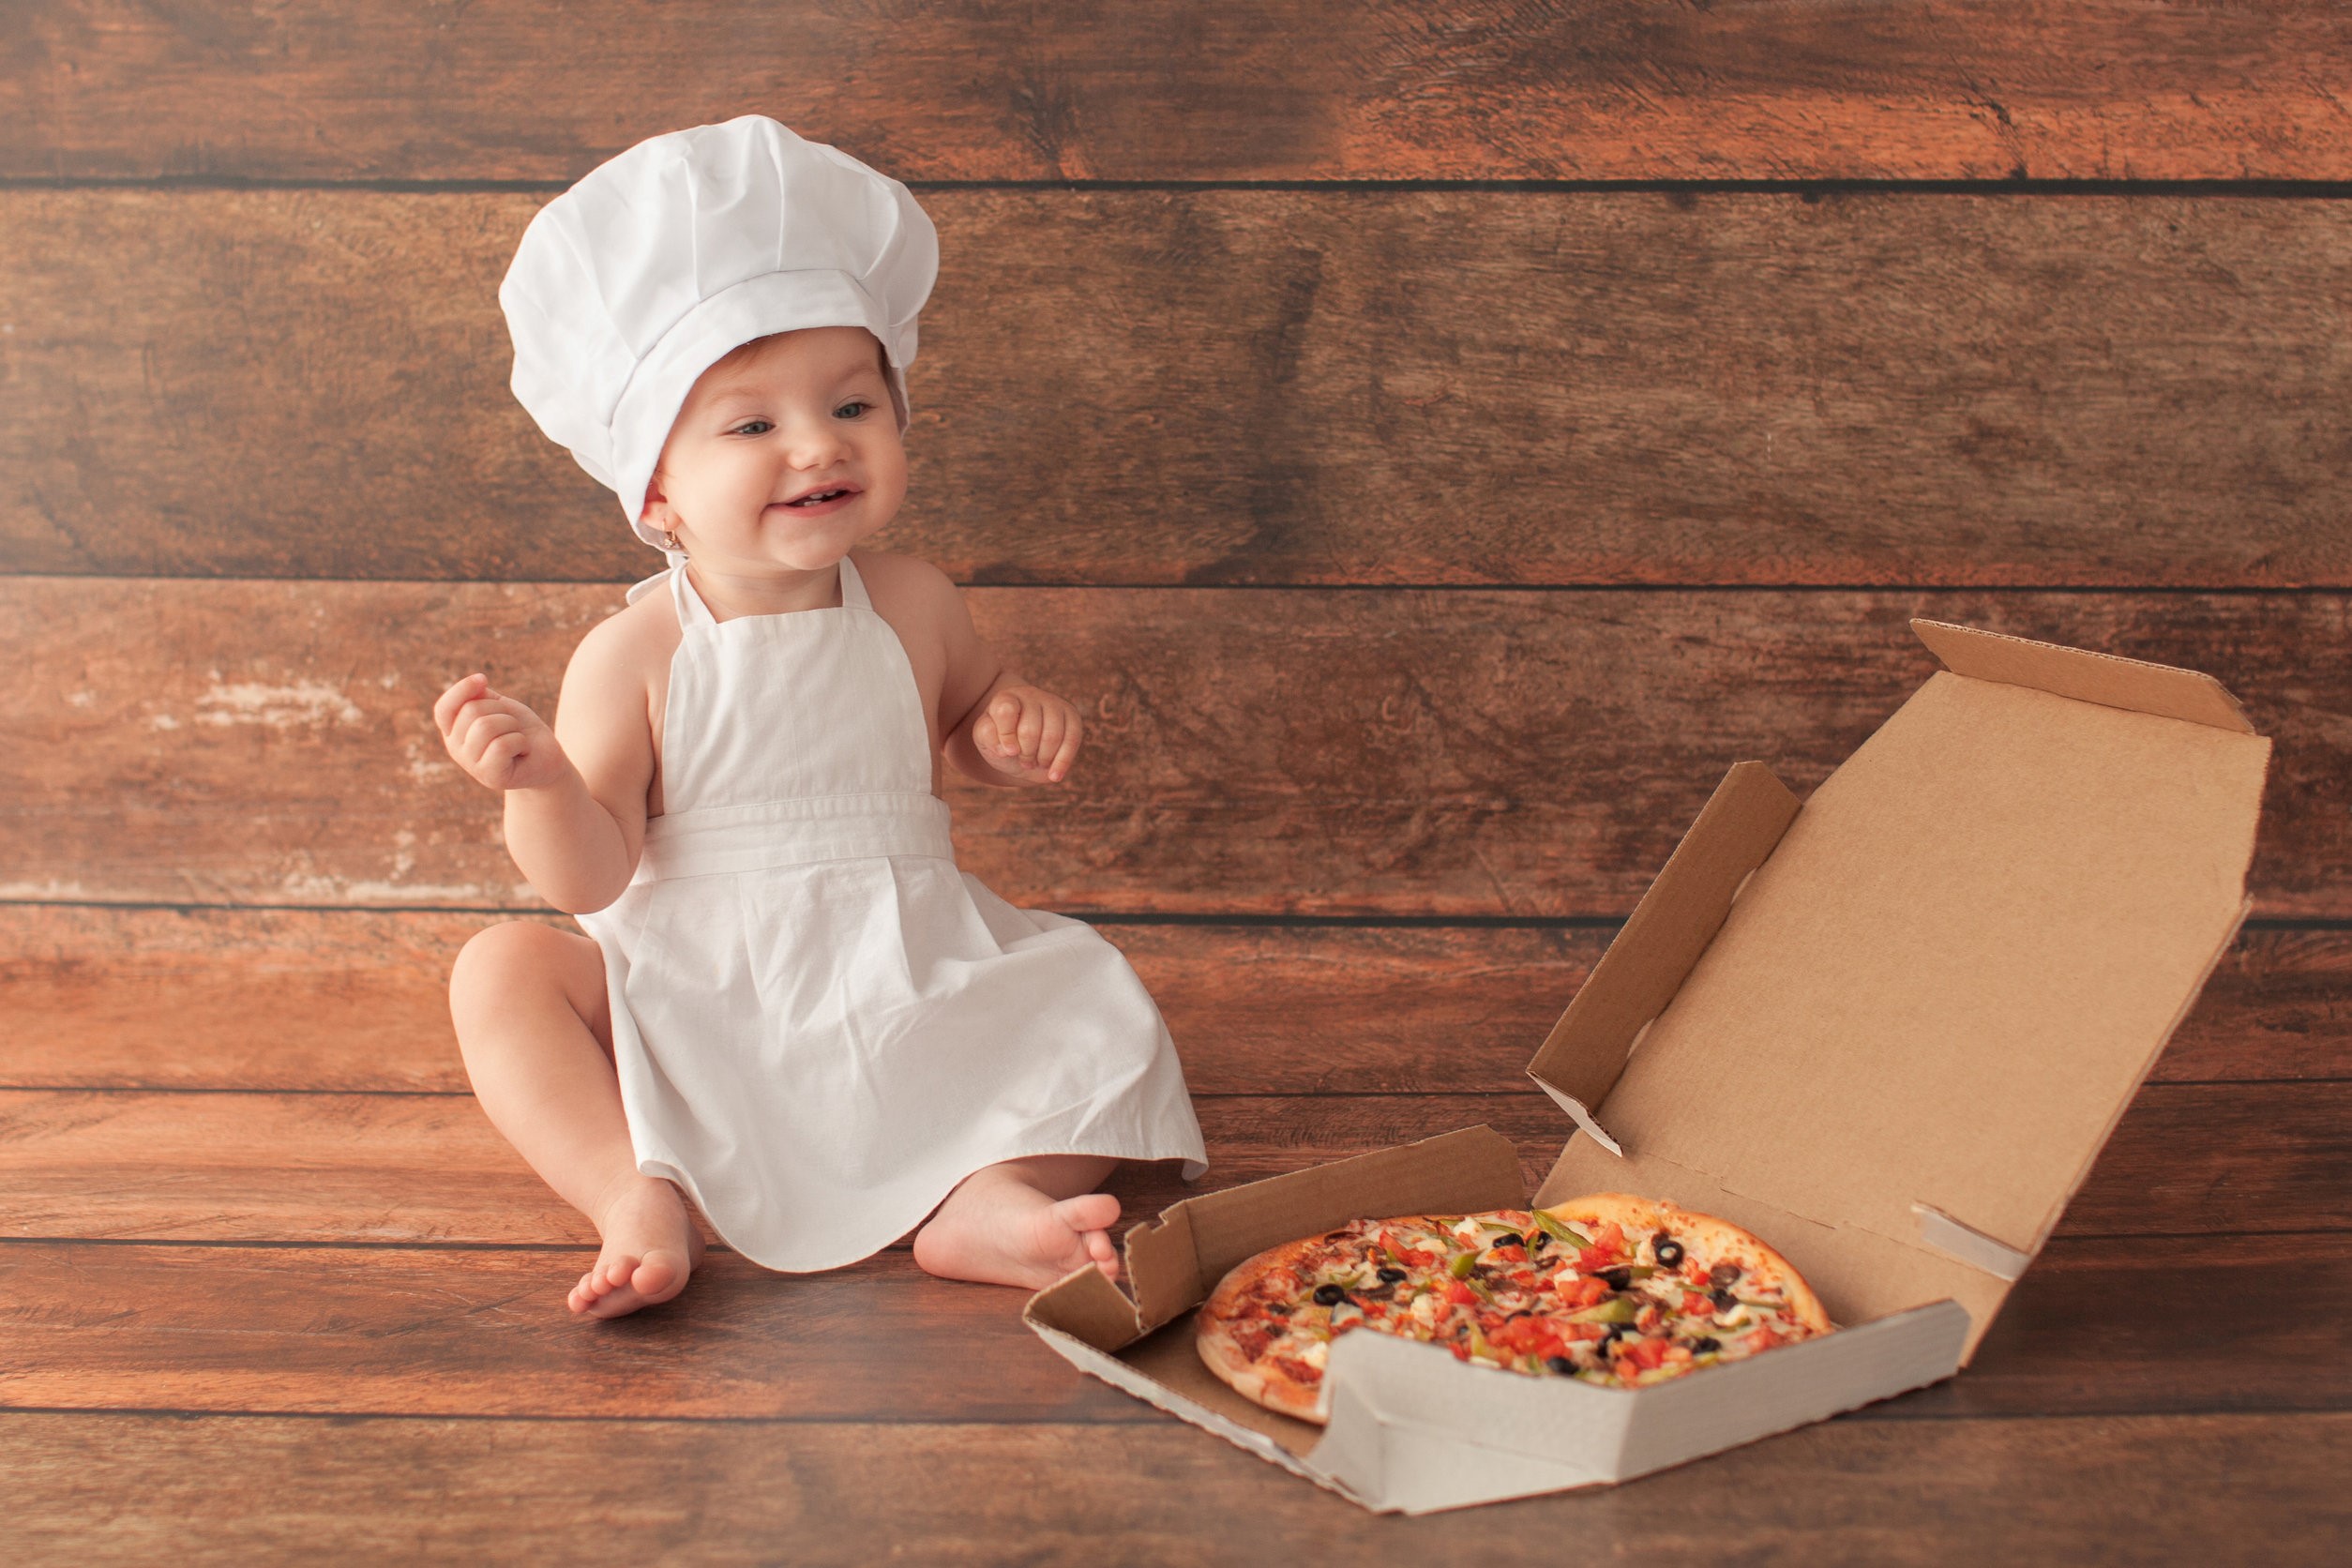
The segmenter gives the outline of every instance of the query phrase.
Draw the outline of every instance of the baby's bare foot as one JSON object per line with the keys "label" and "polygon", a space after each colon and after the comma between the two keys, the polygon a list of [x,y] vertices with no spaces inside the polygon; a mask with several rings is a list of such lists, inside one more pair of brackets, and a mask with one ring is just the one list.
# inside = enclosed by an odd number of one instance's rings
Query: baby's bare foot
{"label": "baby's bare foot", "polygon": [[635,1175],[607,1206],[597,1224],[603,1243],[596,1263],[569,1292],[569,1305],[574,1314],[611,1319],[678,1295],[707,1246],[689,1215],[677,1187],[664,1179]]}
{"label": "baby's bare foot", "polygon": [[1108,1276],[1117,1277],[1117,1255],[1107,1231],[1121,1212],[1118,1199],[1102,1193],[1058,1199],[990,1167],[965,1180],[915,1238],[913,1255],[920,1268],[945,1277],[1035,1288],[1051,1284],[1091,1261]]}

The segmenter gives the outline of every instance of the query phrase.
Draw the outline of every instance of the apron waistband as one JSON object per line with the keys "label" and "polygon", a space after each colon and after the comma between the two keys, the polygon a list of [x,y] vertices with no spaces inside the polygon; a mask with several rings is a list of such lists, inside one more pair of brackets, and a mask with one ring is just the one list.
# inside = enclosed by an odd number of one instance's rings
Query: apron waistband
{"label": "apron waistband", "polygon": [[954,857],[948,803],[926,791],[789,798],[737,807],[704,807],[649,819],[635,881],[643,882],[840,859],[893,855]]}

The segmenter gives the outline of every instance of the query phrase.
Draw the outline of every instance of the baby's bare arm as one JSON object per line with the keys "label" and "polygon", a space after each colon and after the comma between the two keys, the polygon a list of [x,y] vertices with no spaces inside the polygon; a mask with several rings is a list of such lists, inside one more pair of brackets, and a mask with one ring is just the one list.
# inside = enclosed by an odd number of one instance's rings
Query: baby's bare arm
{"label": "baby's bare arm", "polygon": [[984,783],[1003,787],[1057,782],[1066,776],[1078,749],[1081,723],[1075,705],[1028,682],[1000,660],[978,635],[955,584],[939,573],[941,594],[932,609],[947,653],[941,696],[944,756],[958,771]]}
{"label": "baby's bare arm", "polygon": [[470,675],[445,692],[434,712],[451,753],[477,781],[505,792],[505,840],[515,864],[537,893],[560,910],[580,914],[602,909],[616,899],[633,873],[642,843],[646,797],[654,762],[638,627],[616,626],[617,617],[593,629],[576,651],[566,671],[555,725],[550,729],[525,706],[490,691],[481,675]]}

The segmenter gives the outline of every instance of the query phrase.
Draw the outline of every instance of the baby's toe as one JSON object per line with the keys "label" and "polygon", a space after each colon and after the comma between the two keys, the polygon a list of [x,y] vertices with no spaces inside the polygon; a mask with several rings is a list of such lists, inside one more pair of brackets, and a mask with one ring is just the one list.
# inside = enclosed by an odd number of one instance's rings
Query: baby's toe
{"label": "baby's toe", "polygon": [[603,1294],[586,1309],[588,1315],[604,1319],[620,1317],[635,1310],[641,1303],[633,1290],[625,1287]]}
{"label": "baby's toe", "polygon": [[680,1279],[682,1273],[668,1252],[648,1253],[626,1281],[641,1297],[650,1302],[661,1299],[661,1293]]}
{"label": "baby's toe", "polygon": [[1078,1233],[1105,1230],[1119,1218],[1120,1209],[1119,1199],[1109,1195],[1097,1193],[1060,1200],[1053,1205],[1053,1214],[1058,1220]]}

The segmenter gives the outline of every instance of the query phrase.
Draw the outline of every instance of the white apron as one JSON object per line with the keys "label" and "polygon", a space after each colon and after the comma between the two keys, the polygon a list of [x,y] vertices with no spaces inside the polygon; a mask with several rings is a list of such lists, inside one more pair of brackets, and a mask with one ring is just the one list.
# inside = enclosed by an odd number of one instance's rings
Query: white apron
{"label": "white apron", "polygon": [[1186,1181],[1205,1168],[1205,1150],[1168,1030],[1149,994],[1119,951],[1081,921],[1009,904],[955,864],[947,803],[932,793],[929,734],[911,661],[847,557],[840,564],[841,607],[715,620],[674,557],[672,568],[632,588],[630,599],[668,580],[683,631],[671,669],[660,760],[665,814],[648,820],[640,866],[613,905],[575,918],[603,951],[621,1094],[640,1171],[679,1183],[727,1244],[767,1269],[800,1272],[835,1268],[868,1256],[918,1225],[963,1177],[995,1161],[1050,1153],[1184,1160]]}

